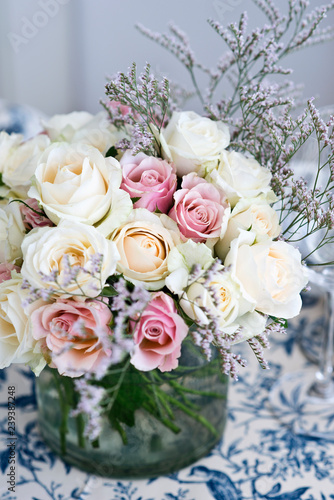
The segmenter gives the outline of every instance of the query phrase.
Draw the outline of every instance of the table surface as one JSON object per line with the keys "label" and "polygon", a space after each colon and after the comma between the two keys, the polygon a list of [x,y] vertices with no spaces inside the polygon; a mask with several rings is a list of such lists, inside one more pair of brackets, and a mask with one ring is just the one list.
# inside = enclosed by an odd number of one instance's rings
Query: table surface
{"label": "table surface", "polygon": [[[314,349],[324,326],[324,302],[321,296],[311,293],[304,296],[304,305],[301,315],[290,322],[288,334],[271,337],[271,349],[266,353],[270,364],[270,370],[261,370],[249,349],[243,351],[249,361],[249,366],[241,370],[239,382],[230,384],[228,421],[222,441],[207,457],[196,463],[202,467],[200,476],[193,466],[170,475],[149,480],[127,481],[93,476],[66,465],[51,452],[41,439],[36,422],[37,413],[34,392],[34,375],[22,365],[14,365],[5,370],[0,370],[0,491],[1,500],[96,500],[245,500],[249,499],[292,500],[334,500],[334,441],[328,433],[329,440],[296,434],[274,414],[268,400],[271,387],[282,375],[308,367],[315,372],[315,366],[308,361],[300,349],[300,339],[310,349]],[[15,494],[8,491],[8,457],[9,449],[7,407],[9,385],[16,387],[16,489]],[[279,402],[288,422],[292,422],[299,417],[302,407],[299,400],[300,393],[296,391],[286,396],[281,396]],[[0,126],[10,128],[10,122],[17,119],[16,107],[1,123],[1,108],[0,104]],[[334,420],[334,404],[326,416],[329,429]],[[320,420],[316,406],[313,413]]]}

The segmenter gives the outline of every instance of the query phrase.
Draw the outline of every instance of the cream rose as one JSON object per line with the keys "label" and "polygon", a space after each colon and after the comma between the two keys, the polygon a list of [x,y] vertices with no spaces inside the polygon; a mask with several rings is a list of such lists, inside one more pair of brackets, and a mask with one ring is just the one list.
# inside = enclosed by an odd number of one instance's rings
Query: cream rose
{"label": "cream rose", "polygon": [[7,262],[12,263],[16,263],[21,260],[22,256],[21,245],[25,235],[26,231],[22,218],[21,212],[18,203],[14,202],[7,205],[0,207],[0,263]]}
{"label": "cream rose", "polygon": [[286,242],[269,240],[252,245],[246,244],[250,234],[242,230],[239,237],[232,241],[230,250],[225,259],[225,265],[231,265],[233,274],[249,297],[253,299],[256,303],[255,309],[265,314],[288,319],[297,315],[300,311],[302,303],[300,295],[301,290],[306,286],[308,280],[305,268],[301,263],[301,256],[298,250]]}
{"label": "cream rose", "polygon": [[228,222],[227,229],[223,237],[215,246],[215,253],[223,262],[229,250],[231,241],[239,236],[240,229],[247,230],[255,234],[255,243],[268,239],[276,238],[280,233],[280,228],[278,214],[269,204],[264,196],[260,196],[257,198],[248,198],[239,200],[232,211]]}
{"label": "cream rose", "polygon": [[161,132],[160,139],[165,157],[174,162],[179,177],[195,171],[200,175],[204,174],[206,169],[216,167],[221,153],[229,144],[230,136],[228,127],[223,123],[219,121],[213,121],[206,117],[202,117],[194,112],[190,111],[186,112],[174,112],[172,117],[166,128]]}
{"label": "cream rose", "polygon": [[[57,288],[53,280],[43,280],[41,273],[48,276],[52,273],[59,273],[58,282],[64,288],[68,295],[61,295],[64,297],[84,293],[89,297],[96,297],[100,292],[100,286],[105,284],[107,278],[115,272],[119,255],[115,243],[108,240],[93,227],[83,224],[62,220],[57,227],[43,227],[32,230],[25,238],[22,244],[22,249],[24,261],[21,271],[23,276],[34,288]],[[75,281],[68,282],[67,260],[71,266],[79,266],[87,271],[92,271],[92,263],[91,258],[95,255],[102,255],[103,259],[100,276],[95,281],[89,272],[79,271]]]}
{"label": "cream rose", "polygon": [[[250,198],[255,197],[263,193],[266,194],[272,193],[270,186],[271,174],[269,170],[263,167],[253,158],[247,157],[241,153],[233,151],[232,152],[224,151],[220,157],[219,164],[217,168],[211,170],[206,177],[209,181],[216,185],[224,191],[230,204],[233,206],[242,198]],[[274,201],[275,197],[271,200]]]}
{"label": "cream rose", "polygon": [[111,124],[106,113],[102,111],[95,116],[86,112],[73,112],[68,114],[54,115],[50,120],[42,122],[45,130],[52,141],[64,141],[72,143],[77,142],[84,143],[92,146],[98,149],[101,153],[105,154],[109,148],[117,142],[118,133],[116,128]]}
{"label": "cream rose", "polygon": [[29,196],[37,199],[50,219],[56,224],[62,218],[91,225],[98,222],[109,212],[115,195],[121,183],[122,177],[119,162],[113,158],[104,158],[96,148],[82,144],[55,143],[45,150],[40,159],[36,170],[32,188],[28,191]]}
{"label": "cream rose", "polygon": [[0,368],[3,369],[13,363],[22,363],[29,364],[34,371],[38,375],[46,363],[37,345],[30,332],[29,325],[29,317],[30,313],[23,308],[22,303],[27,296],[27,292],[22,289],[22,279],[18,273],[15,278],[0,283],[0,341],[1,345],[0,354]]}
{"label": "cream rose", "polygon": [[[245,298],[239,285],[233,278],[230,272],[222,269],[214,274],[211,280],[204,285],[202,280],[192,283],[180,297],[180,305],[186,314],[196,322],[200,324],[205,325],[209,323],[207,311],[218,320],[221,331],[229,335],[233,334],[240,328],[242,328],[242,338],[238,337],[237,342],[243,341],[253,337],[263,332],[266,322],[266,318],[255,311],[254,310],[254,302],[250,302]],[[214,291],[217,304],[213,299],[209,289]]]}
{"label": "cream rose", "polygon": [[18,145],[15,149],[9,156],[3,167],[3,174],[2,178],[5,184],[11,188],[13,194],[22,198],[27,198],[27,193],[31,185],[31,178],[34,174],[38,163],[39,158],[44,150],[50,145],[50,139],[45,135],[40,134],[29,140]]}
{"label": "cream rose", "polygon": [[9,134],[5,131],[1,131],[0,134],[0,173],[3,173],[4,169],[9,157],[13,153],[23,140],[23,134],[14,134],[16,133]]}
{"label": "cream rose", "polygon": [[120,254],[120,260],[117,265],[117,271],[124,274],[126,278],[135,283],[140,283],[146,288],[150,290],[158,290],[163,288],[168,271],[167,262],[168,256],[172,248],[177,244],[181,242],[179,232],[174,221],[164,214],[160,216],[154,214],[145,209],[134,209],[127,222],[119,227],[110,237],[115,243]]}

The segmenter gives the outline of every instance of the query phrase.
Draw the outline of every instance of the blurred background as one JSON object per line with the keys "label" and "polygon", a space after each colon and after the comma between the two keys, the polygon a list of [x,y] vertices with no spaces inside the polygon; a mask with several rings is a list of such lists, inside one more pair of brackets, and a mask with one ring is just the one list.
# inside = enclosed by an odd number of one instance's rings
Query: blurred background
{"label": "blurred background", "polygon": [[[242,11],[248,10],[250,27],[264,24],[264,16],[251,0],[142,0],[31,0],[0,0],[0,97],[16,104],[30,105],[49,115],[77,110],[100,111],[99,99],[104,98],[104,86],[109,76],[120,70],[126,71],[134,60],[140,71],[146,62],[150,62],[154,69],[191,89],[191,84],[187,73],[180,63],[164,49],[146,38],[134,27],[139,22],[154,31],[165,32],[169,21],[173,21],[188,34],[193,50],[204,63],[213,66],[218,57],[225,51],[224,43],[205,21],[210,18],[225,24],[238,19]],[[285,61],[283,66],[295,69],[291,79],[305,85],[304,98],[319,97],[316,105],[323,106],[334,102],[334,67],[333,63],[334,41],[296,53]],[[332,11],[323,24],[334,24],[334,15]],[[310,7],[321,6],[324,1],[310,0]],[[275,3],[284,10],[288,0],[280,0]]]}

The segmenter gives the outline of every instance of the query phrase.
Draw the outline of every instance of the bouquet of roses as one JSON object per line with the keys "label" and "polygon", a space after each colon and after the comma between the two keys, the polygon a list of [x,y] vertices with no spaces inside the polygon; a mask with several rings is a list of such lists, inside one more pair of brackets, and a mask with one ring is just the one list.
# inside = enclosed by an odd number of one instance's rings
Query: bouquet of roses
{"label": "bouquet of roses", "polygon": [[[309,232],[333,226],[332,180],[321,193],[316,187],[308,191],[303,181],[294,181],[288,162],[313,132],[317,134],[320,149],[333,146],[332,122],[324,123],[310,100],[304,113],[294,120],[290,114],[293,104],[286,96],[287,84],[272,86],[263,79],[269,74],[285,73],[276,63],[283,49],[279,43],[283,24],[267,4],[274,25],[245,36],[246,18],[226,29],[215,23],[211,24],[229,46],[229,52],[211,75],[208,98],[202,98],[194,76],[194,69],[204,67],[196,63],[185,35],[172,26],[175,38],[148,33],[176,54],[190,72],[197,92],[205,104],[203,117],[192,111],[176,111],[180,91],[171,99],[168,80],[154,78],[148,65],[138,79],[134,64],[128,74],[120,73],[108,84],[104,111],[94,116],[84,112],[57,115],[43,123],[43,133],[24,142],[19,134],[0,134],[0,168],[2,176],[0,219],[0,301],[1,369],[17,362],[29,364],[37,376],[48,365],[66,379],[73,379],[81,397],[74,413],[87,412],[94,423],[85,431],[94,441],[99,433],[96,416],[115,410],[125,377],[134,370],[143,376],[154,371],[157,382],[161,374],[177,370],[183,344],[188,341],[201,348],[204,356],[210,360],[213,347],[217,352],[223,374],[237,378],[237,365],[246,363],[232,347],[246,340],[264,368],[263,347],[268,346],[267,333],[283,329],[287,319],[297,316],[301,307],[300,291],[307,285],[307,275],[298,250],[292,243],[299,227]],[[240,60],[244,64],[235,87],[235,94],[212,105],[212,96],[219,82]],[[254,77],[249,75],[254,60],[264,64]],[[305,42],[293,40],[288,53]],[[326,165],[332,167],[334,154],[330,152]],[[111,421],[119,428],[116,414]],[[233,117],[238,107],[242,114]],[[281,223],[288,222],[282,233]],[[292,10],[289,16],[300,15]],[[137,405],[144,405],[144,396]]]}

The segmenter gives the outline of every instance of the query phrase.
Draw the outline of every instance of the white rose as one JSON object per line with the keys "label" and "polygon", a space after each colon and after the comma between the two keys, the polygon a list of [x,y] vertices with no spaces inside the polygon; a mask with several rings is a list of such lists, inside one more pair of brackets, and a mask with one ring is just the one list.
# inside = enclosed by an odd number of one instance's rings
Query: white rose
{"label": "white rose", "polygon": [[[234,334],[242,326],[242,338],[238,337],[238,342],[246,340],[264,331],[267,318],[254,311],[254,302],[249,302],[243,295],[241,287],[228,271],[221,270],[215,273],[211,280],[204,285],[203,280],[192,283],[180,297],[180,305],[186,314],[192,319],[200,324],[205,325],[209,324],[209,320],[207,316],[207,311],[214,317],[218,319],[219,328],[225,333],[229,335]],[[213,299],[209,289],[214,291],[217,304]]]}
{"label": "white rose", "polygon": [[0,134],[0,173],[3,173],[4,168],[9,157],[13,153],[23,140],[23,134],[14,134],[16,133],[9,134],[5,131],[1,131]]}
{"label": "white rose", "polygon": [[279,218],[277,212],[270,206],[265,197],[260,196],[256,198],[247,198],[239,200],[232,211],[228,222],[227,229],[222,239],[216,244],[215,249],[216,254],[223,262],[229,250],[231,241],[239,236],[239,229],[251,231],[255,236],[255,243],[262,241],[269,238],[272,239],[278,236],[280,232]]}
{"label": "white rose", "polygon": [[106,113],[102,111],[95,115],[85,112],[74,112],[67,114],[53,116],[50,120],[42,122],[48,135],[52,141],[80,142],[97,148],[101,153],[105,154],[109,148],[117,143],[117,130],[110,122]]}
{"label": "white rose", "polygon": [[[168,258],[168,269],[170,274],[166,279],[166,285],[172,293],[179,295],[180,305],[186,314],[197,323],[206,326],[209,322],[207,311],[217,318],[222,332],[232,335],[238,328],[243,327],[243,337],[237,341],[245,340],[263,332],[267,318],[254,311],[255,303],[250,297],[245,297],[239,283],[232,277],[231,273],[223,269],[223,265],[219,267],[209,282],[205,283],[205,272],[214,262],[210,249],[204,244],[189,240],[185,243],[178,245],[172,249]],[[218,304],[215,303],[210,292],[209,287],[215,290],[216,296],[219,300]],[[198,276],[191,276],[192,266],[198,266]]]}
{"label": "white rose", "polygon": [[117,265],[117,271],[124,274],[127,279],[134,283],[139,283],[149,290],[155,290],[162,289],[165,283],[165,279],[169,273],[167,265],[167,260],[170,252],[175,245],[181,242],[180,235],[175,222],[167,216],[163,214],[159,216],[150,212],[146,209],[134,209],[127,222],[122,225],[109,236],[115,243],[120,254],[120,260]]}
{"label": "white rose", "polygon": [[63,218],[91,225],[101,220],[110,210],[115,192],[121,184],[122,175],[119,162],[111,157],[105,159],[97,149],[87,145],[78,143],[73,144],[63,143],[55,143],[45,150],[41,157],[35,172],[35,178],[32,186],[28,193],[29,197],[36,198],[43,207],[49,218],[56,224]]}
{"label": "white rose", "polygon": [[[48,276],[55,271],[59,273],[58,281],[69,296],[78,293],[80,296],[81,290],[89,297],[96,297],[100,291],[100,285],[103,286],[110,275],[114,274],[119,256],[115,243],[108,240],[93,227],[83,224],[62,220],[57,227],[45,227],[32,230],[25,238],[22,244],[22,249],[24,262],[21,271],[23,277],[35,288],[56,288],[54,281],[44,281],[40,273]],[[95,280],[88,272],[80,271],[75,281],[68,282],[68,276],[66,262],[67,257],[71,266],[79,266],[88,271],[92,270],[90,258],[97,254],[102,255],[103,259],[100,276]]]}
{"label": "white rose", "polygon": [[166,128],[161,132],[160,139],[165,157],[174,162],[178,176],[182,176],[194,171],[202,175],[204,174],[206,169],[216,167],[220,154],[229,145],[230,137],[228,127],[223,123],[219,121],[213,121],[206,117],[202,117],[194,112],[190,111],[188,112],[174,112],[170,121]]}
{"label": "white rose", "polygon": [[14,151],[10,154],[3,168],[3,181],[12,189],[12,193],[21,198],[27,198],[27,194],[28,190],[31,185],[31,178],[34,174],[38,163],[39,158],[44,150],[50,145],[50,139],[45,135],[41,134],[17,146]]}
{"label": "white rose", "polygon": [[22,257],[21,245],[26,232],[22,219],[19,204],[14,202],[0,208],[0,263],[6,262],[17,263]]}
{"label": "white rose", "polygon": [[206,178],[211,182],[224,191],[230,204],[233,206],[242,198],[253,198],[263,193],[269,195],[269,201],[274,201],[276,198],[270,199],[272,192],[270,187],[271,175],[270,171],[266,168],[262,167],[254,158],[247,157],[241,153],[224,151],[221,155],[218,167],[212,170],[207,174]]}
{"label": "white rose", "polygon": [[0,358],[0,369],[7,367],[12,363],[24,363],[29,364],[37,376],[46,363],[38,347],[29,330],[29,320],[30,308],[29,312],[25,310],[22,304],[23,300],[27,298],[27,292],[22,289],[22,277],[17,274],[15,278],[0,283],[0,339],[1,343]]}
{"label": "white rose", "polygon": [[250,236],[247,232],[241,231],[240,236],[231,242],[231,248],[225,259],[225,265],[232,265],[232,272],[245,291],[256,303],[255,309],[265,314],[288,319],[298,315],[302,304],[300,294],[301,290],[306,286],[308,280],[305,269],[301,262],[301,256],[298,250],[286,242],[269,240],[252,245],[245,243]]}

